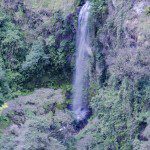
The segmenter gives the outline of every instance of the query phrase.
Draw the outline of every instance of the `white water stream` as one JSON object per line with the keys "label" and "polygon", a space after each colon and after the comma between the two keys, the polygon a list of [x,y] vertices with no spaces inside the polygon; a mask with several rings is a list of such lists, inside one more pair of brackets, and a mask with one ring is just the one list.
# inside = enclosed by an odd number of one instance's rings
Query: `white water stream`
{"label": "white water stream", "polygon": [[81,9],[79,16],[78,23],[77,41],[76,50],[77,48],[76,66],[76,72],[75,72],[73,88],[74,89],[73,98],[73,109],[75,116],[75,117],[77,120],[81,120],[85,119],[88,112],[88,93],[89,81],[88,77],[89,71],[89,59],[91,54],[92,56],[92,52],[89,43],[89,35],[88,22],[90,10],[90,4],[88,0]]}

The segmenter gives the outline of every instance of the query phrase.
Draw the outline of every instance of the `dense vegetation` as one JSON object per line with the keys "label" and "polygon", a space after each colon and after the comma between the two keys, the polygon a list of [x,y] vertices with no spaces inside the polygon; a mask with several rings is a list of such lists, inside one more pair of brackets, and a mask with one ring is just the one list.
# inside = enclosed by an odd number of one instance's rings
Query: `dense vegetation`
{"label": "dense vegetation", "polygon": [[[6,99],[9,99],[19,95],[25,93],[29,90],[32,90],[36,87],[46,86],[50,85],[54,86],[61,84],[63,80],[71,79],[71,62],[73,57],[73,53],[75,49],[75,31],[76,25],[75,20],[75,14],[70,14],[70,16],[64,17],[61,11],[58,11],[51,15],[49,12],[45,12],[45,14],[40,14],[30,11],[21,3],[16,1],[12,3],[18,8],[8,7],[0,7],[0,40],[0,77],[0,92],[1,102]],[[45,22],[44,17],[46,17],[46,21]]]}
{"label": "dense vegetation", "polygon": [[[77,136],[78,146],[84,149],[110,149],[114,150],[119,149],[123,150],[136,149],[148,149],[146,143],[143,147],[139,147],[142,141],[147,141],[147,140],[142,133],[147,125],[149,124],[149,109],[150,103],[149,99],[150,97],[149,86],[150,88],[149,71],[148,67],[149,65],[149,46],[147,45],[143,46],[144,41],[148,41],[149,33],[146,23],[147,24],[146,18],[142,23],[142,29],[141,27],[141,23],[137,24],[138,31],[142,33],[143,39],[136,40],[137,33],[136,32],[135,25],[131,23],[131,27],[126,25],[126,21],[131,22],[134,16],[131,10],[133,4],[129,1],[124,2],[116,3],[117,14],[113,15],[114,14],[108,14],[108,9],[112,9],[112,6],[104,0],[93,0],[91,14],[91,28],[95,27],[93,42],[91,43],[96,43],[92,46],[96,49],[95,54],[95,58],[98,64],[101,69],[101,72],[98,78],[100,89],[92,99],[90,103],[93,111],[93,116],[91,117],[89,125]],[[148,17],[145,11],[142,17]],[[146,131],[149,136],[148,129]],[[138,45],[139,42],[143,44]],[[138,19],[141,20],[140,16]],[[130,12],[128,16],[128,11]],[[114,13],[113,10],[110,10]],[[88,139],[88,142],[85,141]],[[144,31],[148,31],[147,33]]]}
{"label": "dense vegetation", "polygon": [[[150,110],[150,78],[149,74],[150,56],[149,48],[150,28],[148,20],[150,16],[149,11],[148,1],[146,1],[141,11],[136,12],[141,2],[139,1],[133,2],[129,0],[124,1],[106,0],[91,0],[91,7],[89,23],[91,38],[91,45],[94,56],[91,60],[90,83],[90,105],[93,113],[86,126],[80,131],[70,137],[65,139],[64,133],[61,133],[64,140],[59,140],[58,135],[51,136],[59,141],[60,149],[66,148],[70,150],[76,149],[81,150],[85,150],[89,149],[96,150],[148,150],[149,148],[150,134],[148,128],[150,125]],[[8,6],[6,1],[0,8],[0,106],[4,102],[17,96],[27,94],[36,88],[45,87],[61,87],[59,85],[71,83],[74,65],[75,43],[77,23],[77,18],[79,11],[74,9],[70,12],[63,13],[62,10],[56,10],[52,13],[45,9],[37,12],[27,8],[22,2],[14,1],[13,5]],[[10,120],[6,117],[0,116],[0,123],[5,127],[9,126]],[[69,124],[69,120],[65,122],[61,120],[60,125],[54,114],[52,123],[57,123],[55,129],[62,124]],[[66,103],[61,104],[56,102],[56,109],[65,109],[66,114]],[[80,8],[84,3],[84,1],[76,0],[73,6]],[[35,120],[36,116],[40,120],[39,114],[34,115],[29,111],[26,115],[33,121],[31,115]],[[46,119],[51,116],[49,112],[41,118]],[[39,122],[37,124],[43,128],[46,126]],[[40,107],[50,107],[40,103]],[[67,92],[71,90],[69,89],[64,88]],[[72,119],[70,123],[72,126]],[[46,135],[44,133],[44,140]]]}

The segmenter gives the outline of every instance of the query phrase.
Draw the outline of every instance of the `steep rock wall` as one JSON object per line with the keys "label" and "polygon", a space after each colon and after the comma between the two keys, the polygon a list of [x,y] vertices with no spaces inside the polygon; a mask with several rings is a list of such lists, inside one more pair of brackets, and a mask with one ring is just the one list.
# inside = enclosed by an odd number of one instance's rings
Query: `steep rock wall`
{"label": "steep rock wall", "polygon": [[149,47],[150,45],[149,40],[150,34],[149,27],[150,29],[149,22],[148,8],[150,4],[150,1],[121,1],[111,0],[113,1],[108,1],[107,6],[108,10],[104,13],[108,16],[107,17],[103,16],[102,22],[96,31],[95,40],[98,44],[97,44],[95,49],[100,49],[97,51],[95,51],[96,55],[101,53],[101,57],[103,55],[105,63],[101,64],[97,59],[96,70],[100,76],[103,75],[104,68],[107,68],[107,74],[116,76],[120,81],[126,76],[133,80],[148,76],[149,72],[149,68],[148,65],[150,64],[149,60]]}

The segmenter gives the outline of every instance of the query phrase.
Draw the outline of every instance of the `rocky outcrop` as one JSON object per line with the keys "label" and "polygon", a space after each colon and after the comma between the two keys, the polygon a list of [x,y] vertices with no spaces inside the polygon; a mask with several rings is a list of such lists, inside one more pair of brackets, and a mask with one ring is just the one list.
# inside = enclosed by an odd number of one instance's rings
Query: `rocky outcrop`
{"label": "rocky outcrop", "polygon": [[106,66],[100,65],[98,70],[104,71],[103,70],[104,67],[107,68],[108,73],[115,76],[121,80],[126,76],[127,78],[127,76],[131,79],[138,79],[143,77],[148,76],[150,70],[149,69],[150,60],[149,57],[149,39],[150,33],[148,29],[150,28],[149,25],[149,16],[146,11],[147,11],[147,8],[150,4],[149,0],[139,1],[121,1],[113,0],[108,2],[108,8],[107,17],[103,22],[103,23],[100,28],[99,26],[99,31],[97,34],[99,45],[101,45],[101,49],[100,50],[104,56],[105,58]]}

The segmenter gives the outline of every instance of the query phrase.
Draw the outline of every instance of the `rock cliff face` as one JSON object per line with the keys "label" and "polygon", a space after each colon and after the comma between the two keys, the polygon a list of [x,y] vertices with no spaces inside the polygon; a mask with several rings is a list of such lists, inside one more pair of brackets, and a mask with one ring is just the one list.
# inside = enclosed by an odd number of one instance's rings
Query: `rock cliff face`
{"label": "rock cliff face", "polygon": [[[105,60],[108,71],[110,74],[115,75],[120,79],[121,79],[126,76],[127,76],[132,79],[140,78],[149,74],[149,67],[148,67],[150,63],[149,60],[149,47],[150,45],[149,40],[150,32],[149,30],[150,26],[148,11],[148,7],[150,4],[150,2],[145,0],[146,1],[123,1],[111,0],[113,1],[109,1],[108,6],[107,18],[103,21],[102,25],[99,29],[97,35],[98,41],[101,46],[100,50],[105,56]],[[102,66],[103,67],[98,69],[100,70],[104,67]]]}
{"label": "rock cliff face", "polygon": [[[114,77],[117,78],[119,85],[127,77],[133,87],[132,91],[136,92],[135,86],[133,86],[136,82],[140,82],[145,79],[149,82],[150,64],[150,44],[149,40],[150,36],[150,17],[149,13],[150,3],[148,0],[140,1],[142,0],[132,0],[128,1],[116,0],[111,0],[107,3],[108,7],[108,11],[106,12],[107,16],[104,20],[96,34],[98,42],[101,47],[97,53],[102,52],[105,59],[103,65],[98,61],[97,65],[98,66],[97,73],[99,70],[101,71],[99,75],[107,80],[106,76],[109,76],[109,80]],[[140,139],[142,143],[139,149],[143,149],[148,150],[150,148],[148,134],[150,133],[148,132],[149,124],[145,129],[141,135],[143,135],[143,139]],[[145,110],[148,111],[149,103],[147,100],[145,103]],[[105,68],[107,71],[104,73],[108,74],[103,77]],[[136,143],[133,147],[133,149],[136,149]],[[139,104],[142,108],[142,104],[138,103]],[[130,102],[133,103],[134,100]],[[148,120],[147,118],[147,122],[149,122]]]}

